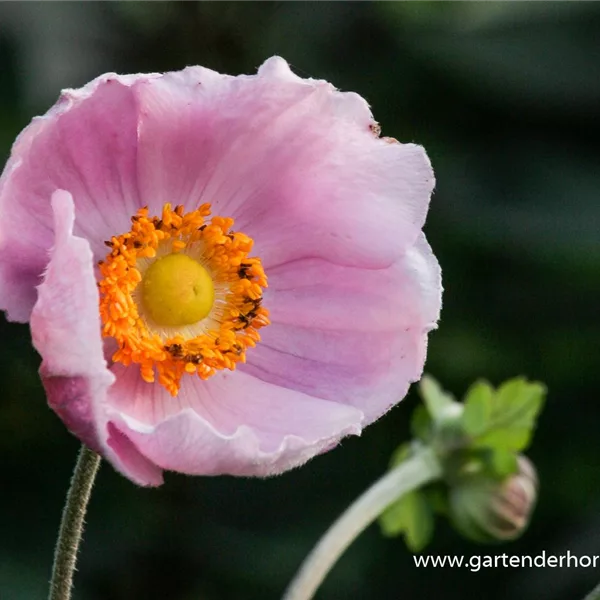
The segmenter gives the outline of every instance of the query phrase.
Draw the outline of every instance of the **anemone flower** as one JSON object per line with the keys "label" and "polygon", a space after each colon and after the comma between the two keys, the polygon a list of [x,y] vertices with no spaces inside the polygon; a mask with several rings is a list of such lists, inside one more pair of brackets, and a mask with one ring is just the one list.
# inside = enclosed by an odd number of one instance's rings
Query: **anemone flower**
{"label": "anemone flower", "polygon": [[198,66],[167,74],[102,75],[79,90],[64,90],[55,106],[20,133],[0,181],[0,305],[10,320],[30,323],[33,342],[42,359],[40,373],[49,404],[73,434],[112,463],[117,470],[140,485],[160,485],[163,469],[192,474],[272,475],[288,470],[335,446],[344,435],[357,434],[398,402],[423,370],[428,332],[437,325],[441,299],[440,269],[421,231],[435,179],[423,148],[382,137],[366,102],[357,94],[339,92],[327,82],[297,77],[280,57],[267,60],[255,76],[227,76]]}

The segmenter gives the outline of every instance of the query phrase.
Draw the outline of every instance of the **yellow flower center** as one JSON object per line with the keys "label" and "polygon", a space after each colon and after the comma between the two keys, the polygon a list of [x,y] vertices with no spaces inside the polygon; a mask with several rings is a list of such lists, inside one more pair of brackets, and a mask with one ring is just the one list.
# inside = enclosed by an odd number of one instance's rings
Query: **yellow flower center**
{"label": "yellow flower center", "polygon": [[176,326],[191,325],[205,318],[211,311],[214,301],[214,287],[212,279],[207,270],[194,259],[184,254],[170,254],[155,261],[147,270],[142,281],[142,295],[144,306],[156,324],[163,326]]}
{"label": "yellow flower center", "polygon": [[243,233],[231,231],[233,219],[215,216],[207,222],[211,206],[205,203],[196,210],[185,214],[182,205],[173,209],[166,203],[160,217],[149,217],[145,207],[132,217],[132,229],[105,242],[112,250],[100,264],[100,310],[104,336],[113,338],[119,346],[112,359],[125,365],[138,364],[142,378],[149,383],[158,380],[173,396],[178,393],[181,378],[187,373],[206,379],[220,369],[235,369],[237,362],[244,362],[246,349],[255,346],[260,339],[258,329],[269,324],[268,311],[262,305],[262,294],[267,285],[267,280],[259,258],[248,256],[254,241]]}

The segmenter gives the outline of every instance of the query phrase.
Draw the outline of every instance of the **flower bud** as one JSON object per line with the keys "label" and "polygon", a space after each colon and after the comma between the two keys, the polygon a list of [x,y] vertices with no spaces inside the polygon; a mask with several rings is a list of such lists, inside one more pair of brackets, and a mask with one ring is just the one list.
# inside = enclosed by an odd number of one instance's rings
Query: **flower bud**
{"label": "flower bud", "polygon": [[531,462],[523,456],[518,457],[518,471],[501,482],[481,473],[472,475],[456,482],[449,493],[449,509],[451,521],[457,530],[467,538],[477,542],[488,543],[508,541],[518,538],[527,527],[536,502],[538,482],[535,470]]}

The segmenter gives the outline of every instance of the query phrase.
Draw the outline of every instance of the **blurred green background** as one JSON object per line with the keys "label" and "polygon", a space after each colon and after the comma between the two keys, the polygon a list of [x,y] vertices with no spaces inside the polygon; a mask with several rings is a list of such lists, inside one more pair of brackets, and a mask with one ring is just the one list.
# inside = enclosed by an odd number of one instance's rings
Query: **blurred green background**
{"label": "blurred green background", "polygon": [[[426,146],[439,179],[425,230],[444,270],[445,301],[440,329],[431,336],[427,369],[458,395],[480,375],[496,383],[519,373],[548,383],[549,397],[531,453],[541,479],[541,498],[530,529],[520,541],[499,547],[482,547],[462,541],[446,523],[439,523],[430,554],[600,554],[600,406],[598,395],[600,352],[600,4],[591,2],[236,2],[1,2],[0,7],[0,158],[5,159],[15,136],[34,116],[48,109],[62,87],[76,87],[105,71],[129,72],[173,70],[195,63],[233,74],[251,73],[271,54],[283,55],[300,75],[327,79],[343,90],[357,91],[369,101],[385,135]],[[408,417],[417,400],[414,392],[399,406],[363,434],[303,468],[274,479],[190,478],[169,474],[166,485],[156,490],[139,489],[105,466],[92,499],[76,585],[78,600],[266,600],[278,598],[305,554],[340,511],[385,470],[391,451],[408,436]],[[56,529],[78,445],[48,408],[36,372],[39,363],[26,326],[1,322],[0,457],[2,480],[0,500],[0,599],[31,600],[45,597]],[[417,569],[400,539],[383,539],[374,526],[355,543],[328,578],[318,597],[323,600],[455,598],[568,600],[581,598],[600,578],[600,569],[438,569]]]}

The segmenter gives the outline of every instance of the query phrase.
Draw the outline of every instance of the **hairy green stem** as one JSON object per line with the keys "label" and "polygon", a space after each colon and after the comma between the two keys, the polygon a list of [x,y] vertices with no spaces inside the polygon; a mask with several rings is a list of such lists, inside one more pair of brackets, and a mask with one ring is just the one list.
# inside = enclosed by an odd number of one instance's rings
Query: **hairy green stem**
{"label": "hairy green stem", "polygon": [[49,600],[69,600],[71,596],[73,576],[75,569],[77,554],[83,531],[85,514],[98,468],[101,460],[99,456],[83,444],[72,477],[63,513],[54,556],[54,560],[50,585]]}
{"label": "hairy green stem", "polygon": [[348,508],[326,532],[305,560],[283,596],[283,600],[310,600],[334,564],[357,536],[365,529],[391,504],[407,493],[440,477],[442,472],[438,459],[430,449],[425,448],[389,472],[377,481]]}

